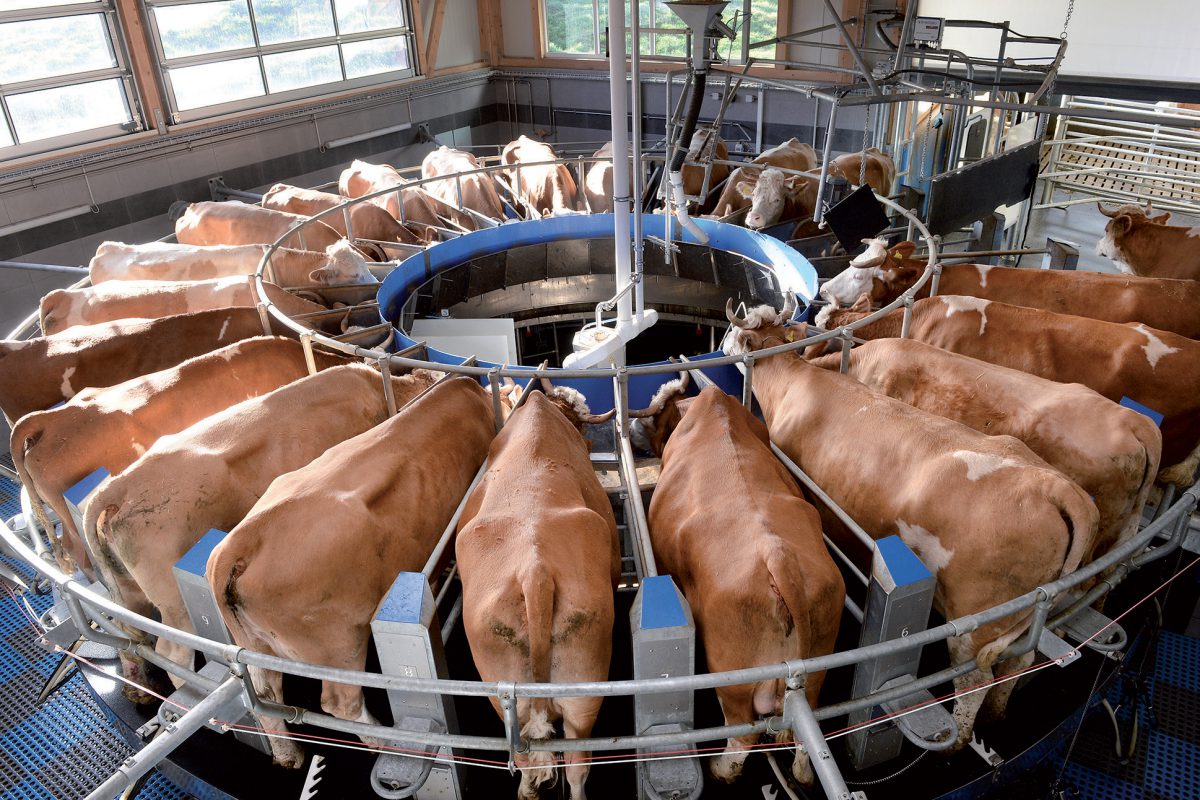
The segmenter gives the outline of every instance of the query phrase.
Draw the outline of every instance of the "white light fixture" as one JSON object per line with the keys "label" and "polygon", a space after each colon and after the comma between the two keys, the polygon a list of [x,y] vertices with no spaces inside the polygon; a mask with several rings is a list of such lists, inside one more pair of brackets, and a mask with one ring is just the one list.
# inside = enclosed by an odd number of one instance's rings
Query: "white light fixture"
{"label": "white light fixture", "polygon": [[412,126],[410,122],[375,130],[352,136],[340,138],[328,141],[322,145],[322,149],[330,149],[367,140],[392,133],[410,129]]}
{"label": "white light fixture", "polygon": [[33,228],[81,215],[96,210],[90,205],[82,205],[1,227],[0,228],[0,238]]}

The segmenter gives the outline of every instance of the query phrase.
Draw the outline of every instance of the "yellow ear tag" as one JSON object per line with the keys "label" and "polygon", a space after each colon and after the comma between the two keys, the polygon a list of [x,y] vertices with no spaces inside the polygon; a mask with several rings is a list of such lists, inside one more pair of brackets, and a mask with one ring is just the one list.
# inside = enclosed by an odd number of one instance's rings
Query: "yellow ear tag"
{"label": "yellow ear tag", "polygon": [[895,251],[892,255],[895,260],[902,260],[903,256],[902,255],[899,251]]}
{"label": "yellow ear tag", "polygon": [[794,341],[794,330],[788,327],[786,335],[786,341],[790,343]]}

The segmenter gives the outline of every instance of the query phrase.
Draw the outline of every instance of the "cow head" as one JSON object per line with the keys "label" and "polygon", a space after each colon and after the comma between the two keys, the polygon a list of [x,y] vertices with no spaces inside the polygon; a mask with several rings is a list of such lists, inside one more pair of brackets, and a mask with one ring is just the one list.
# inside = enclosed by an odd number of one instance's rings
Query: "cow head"
{"label": "cow head", "polygon": [[872,311],[872,299],[870,294],[863,292],[850,307],[843,307],[837,300],[831,300],[827,306],[819,311],[814,321],[816,326],[828,331],[858,320]]}
{"label": "cow head", "polygon": [[783,214],[785,207],[799,205],[802,197],[809,187],[809,182],[800,176],[796,175],[786,176],[780,169],[769,168],[762,171],[753,188],[744,183],[738,185],[738,190],[742,197],[750,199],[751,207],[745,218],[746,227],[753,229],[765,228],[778,222]]}
{"label": "cow head", "polygon": [[592,415],[583,394],[573,388],[562,386],[554,386],[547,378],[542,378],[541,383],[544,394],[577,429],[582,434],[585,425],[594,424],[600,424],[608,421],[617,413],[615,408],[604,414],[598,415]]}
{"label": "cow head", "polygon": [[630,430],[631,444],[661,457],[667,439],[678,425],[690,401],[686,394],[690,379],[690,372],[682,371],[680,377],[662,385],[652,399],[650,406],[641,410],[630,410],[629,415],[632,419]]}
{"label": "cow head", "polygon": [[[763,305],[750,309],[744,320],[736,315],[732,298],[727,301],[726,312],[727,318],[732,326],[723,339],[721,348],[727,355],[740,355],[768,346],[769,339],[772,346],[795,340],[797,336],[796,332],[787,330],[791,323],[791,318],[797,306],[794,293],[787,292],[783,309],[778,312],[771,306]],[[799,335],[802,339],[808,327],[802,324],[797,326],[800,330]]]}
{"label": "cow head", "polygon": [[326,253],[327,258],[325,266],[312,270],[308,278],[315,284],[324,285],[378,283],[377,279],[372,275],[366,261],[348,240],[342,239],[327,248]]}
{"label": "cow head", "polygon": [[1105,236],[1097,242],[1096,251],[1097,255],[1111,259],[1121,271],[1131,273],[1132,269],[1129,265],[1125,250],[1126,240],[1135,230],[1151,225],[1165,225],[1171,215],[1169,211],[1152,217],[1148,208],[1146,211],[1136,204],[1124,204],[1112,210],[1105,208],[1102,203],[1096,202],[1100,212],[1110,218],[1105,228]]}
{"label": "cow head", "polygon": [[848,268],[821,286],[820,295],[832,303],[847,304],[854,302],[864,293],[869,294],[871,300],[877,303],[889,303],[914,284],[926,267],[926,262],[910,258],[917,247],[914,242],[902,242],[889,249],[883,239],[863,239],[868,246],[867,250],[851,261]]}

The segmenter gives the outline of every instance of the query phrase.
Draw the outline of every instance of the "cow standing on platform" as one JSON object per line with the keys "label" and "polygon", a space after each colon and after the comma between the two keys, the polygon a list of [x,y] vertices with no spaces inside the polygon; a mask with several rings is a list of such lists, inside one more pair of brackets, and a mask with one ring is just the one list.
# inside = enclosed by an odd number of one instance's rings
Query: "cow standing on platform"
{"label": "cow standing on platform", "polygon": [[[594,158],[611,160],[595,162],[587,171],[584,186],[588,209],[592,213],[612,213],[613,209],[613,158],[612,141],[606,143],[594,153]],[[628,189],[632,195],[633,184],[632,161],[627,159],[631,169]]]}
{"label": "cow standing on platform", "polygon": [[501,160],[503,164],[514,167],[506,171],[514,190],[532,209],[544,216],[551,216],[574,213],[580,211],[577,186],[569,168],[564,164],[544,163],[555,161],[558,157],[551,146],[523,136],[503,148]]}
{"label": "cow standing on platform", "polygon": [[305,250],[325,251],[344,239],[337,231],[321,221],[306,222],[306,217],[236,201],[218,202],[205,201],[190,204],[175,225],[176,240],[181,244],[209,246],[222,245],[272,244],[297,226],[304,224],[293,232],[282,242],[283,246]]}
{"label": "cow standing on platform", "polygon": [[[279,337],[256,337],[235,343],[168,368],[102,389],[84,390],[60,407],[26,414],[13,426],[11,442],[14,466],[29,493],[35,514],[44,531],[54,530],[42,508],[43,501],[58,515],[63,527],[63,541],[75,562],[85,567],[90,564],[66,502],[64,492],[100,467],[115,475],[130,465],[162,436],[176,432],[239,401],[268,392],[308,374],[303,348],[297,341]],[[318,352],[314,355],[318,367],[329,366],[344,360]]]}
{"label": "cow standing on platform", "polygon": [[[108,281],[151,280],[178,281],[211,279],[249,275],[255,272],[267,248],[262,245],[202,246],[155,242],[133,245],[117,242],[103,242],[89,264],[89,276],[93,286]],[[281,286],[294,287],[377,283],[366,262],[345,240],[341,240],[323,253],[279,247],[272,255],[265,276]]]}
{"label": "cow standing on platform", "polygon": [[[93,325],[123,319],[157,319],[167,316],[237,307],[256,307],[258,300],[252,279],[246,275],[199,281],[112,281],[89,287],[53,290],[43,297],[40,303],[40,326],[44,335],[53,335],[78,325]],[[328,310],[324,306],[296,296],[269,282],[263,282],[268,299],[288,316]]]}
{"label": "cow standing on platform", "polygon": [[[389,418],[379,370],[363,364],[349,364],[326,369],[220,411],[177,433],[161,437],[132,464],[100,485],[86,507],[83,533],[115,602],[149,617],[156,609],[165,625],[189,632],[193,629],[171,568],[209,529],[232,530],[246,516],[276,477],[306,466],[331,447],[369,430]],[[400,408],[439,378],[439,374],[417,369],[410,375],[391,378],[395,403]],[[159,653],[183,666],[191,667],[192,649],[163,638],[155,645]],[[122,654],[125,675],[139,684],[143,669],[141,659]],[[130,628],[126,633],[139,642],[147,638],[145,634]],[[135,691],[137,701],[153,699]]]}
{"label": "cow standing on platform", "polygon": [[383,164],[378,165],[356,160],[340,174],[338,187],[341,195],[354,198],[392,187],[396,190],[371,198],[371,202],[383,208],[397,220],[421,232],[426,243],[436,242],[439,237],[437,230],[445,225],[439,214],[444,205],[439,203],[430,195],[416,188],[404,188],[410,183],[389,165]]}
{"label": "cow standing on platform", "polygon": [[[1087,271],[1002,267],[983,264],[943,264],[938,286],[938,295],[965,295],[1055,312],[1115,322],[1137,322],[1192,338],[1200,338],[1200,281],[1115,275]],[[869,246],[868,251],[853,260],[847,269],[822,285],[819,293],[828,300],[849,306],[866,292],[875,306],[887,305],[913,286],[925,270],[928,262],[912,257],[917,244],[905,241],[888,248],[884,240],[864,240]],[[930,285],[928,281],[916,296],[929,297]]]}
{"label": "cow standing on platform", "polygon": [[[851,350],[848,374],[873,389],[921,409],[958,422],[988,435],[1010,435],[1022,441],[1035,453],[1078,484],[1092,497],[1100,514],[1095,558],[1137,533],[1143,507],[1158,471],[1163,439],[1154,423],[1148,417],[1114,403],[1082,385],[1058,382],[947,351],[912,339],[887,338],[870,341]],[[840,353],[815,359],[812,363],[833,371],[840,369]]]}
{"label": "cow standing on platform", "polygon": [[[811,175],[797,175],[812,169],[816,162],[815,152],[811,146],[793,138],[762,153],[748,165],[735,170],[726,183],[714,209],[714,214],[719,218],[728,216],[744,208],[750,208],[745,221],[747,227],[756,228],[768,227],[780,221],[802,216],[811,216],[816,196],[817,178]],[[790,170],[789,174],[782,173],[783,169]]]}
{"label": "cow standing on platform", "polygon": [[[727,148],[714,126],[699,126],[693,134],[681,173],[683,178],[684,191],[687,196],[694,197],[698,196],[706,189],[704,181],[705,164],[711,162],[726,161],[730,158]],[[731,167],[722,163],[712,163],[709,171],[708,194],[729,177]],[[701,197],[700,202],[701,207],[706,207],[705,198]]]}
{"label": "cow standing on platform", "polygon": [[[654,450],[662,459],[661,471],[649,510],[649,526],[655,560],[660,570],[678,580],[694,614],[711,673],[742,669],[828,654],[834,650],[845,594],[844,582],[823,541],[819,513],[804,498],[791,475],[770,450],[768,429],[738,402],[716,387],[709,387],[689,403],[685,413],[666,409],[683,399],[687,382],[674,380],[660,389],[648,411],[654,415],[652,430],[670,438]],[[750,724],[760,715],[782,714],[783,680],[716,688],[726,725]],[[758,735],[729,739],[725,753],[711,761],[712,775],[727,782],[738,778]],[[798,749],[792,772],[799,782],[809,786],[814,778],[807,754]],[[825,673],[808,675],[805,689],[809,704],[815,708]],[[792,734],[779,734],[787,742]]]}
{"label": "cow standing on platform", "polygon": [[[1200,363],[1200,342],[1138,323],[1119,324],[997,302],[979,298],[947,295],[919,300],[912,307],[911,338],[954,352],[1063,383],[1081,383],[1116,403],[1127,397],[1163,416],[1160,482],[1173,484],[1182,489],[1192,486],[1200,457]],[[870,314],[866,296],[849,309],[826,307],[817,317],[817,325],[840,327]],[[900,336],[903,312],[899,309],[881,319],[856,329],[854,334],[866,340]]]}
{"label": "cow standing on platform", "polygon": [[[409,244],[423,244],[426,239],[418,236],[376,204],[368,202],[361,202],[322,217],[320,221],[335,230],[341,237],[346,238],[352,233],[355,238],[386,242]],[[263,207],[302,216],[310,216],[334,208],[349,199],[340,195],[317,190],[301,188],[279,183],[272,186],[264,195],[261,202]],[[350,229],[346,229],[346,211],[350,217]]]}
{"label": "cow standing on platform", "polygon": [[[572,389],[547,386],[546,393],[535,393],[515,412],[491,446],[488,470],[468,501],[458,527],[456,553],[463,590],[463,619],[473,658],[483,681],[556,682],[607,680],[611,653],[615,587],[620,575],[619,539],[611,504],[591,465],[582,425],[604,421],[613,415],[591,416],[581,395]],[[555,722],[561,717],[566,738],[588,738],[601,706],[601,697],[517,698],[517,716],[522,736],[533,740],[553,736]],[[537,786],[554,779],[553,753],[534,752],[515,757],[522,773],[519,799],[537,798]],[[589,752],[566,752],[566,773],[572,800],[583,800]],[[493,700],[494,709],[504,718],[500,706]]]}
{"label": "cow standing on platform", "polygon": [[[428,182],[424,185],[427,191],[449,205],[455,207],[461,206],[497,222],[503,221],[506,217],[504,207],[491,176],[485,173],[460,175],[456,180],[453,176],[478,170],[482,167],[472,153],[449,148],[444,145],[426,155],[422,162],[422,178],[446,177],[446,180]],[[455,220],[469,231],[479,227],[471,216],[455,210]]]}
{"label": "cow standing on platform", "polygon": [[[877,148],[872,147],[860,152],[843,154],[830,161],[829,176],[845,178],[852,186],[858,186],[863,183],[871,188],[877,194],[887,196],[895,179],[895,168],[893,160]],[[860,175],[866,178],[860,182]]]}
{"label": "cow standing on platform", "polygon": [[1200,280],[1200,227],[1172,226],[1165,224],[1170,218],[1169,212],[1152,217],[1137,204],[1125,204],[1111,211],[1098,202],[1098,209],[1110,219],[1105,228],[1105,236],[1097,245],[1097,254],[1111,259],[1120,271],[1146,277]]}
{"label": "cow standing on platform", "polygon": [[0,340],[0,406],[10,425],[27,413],[46,409],[58,402],[71,399],[82,389],[111,386],[132,378],[166,368],[239,340],[264,334],[263,323],[257,309],[233,308],[179,315],[153,320],[124,320],[87,326],[77,326],[62,333],[25,340]]}
{"label": "cow standing on platform", "polygon": [[[235,644],[258,652],[319,665],[359,671],[365,670],[372,617],[400,571],[421,571],[484,460],[496,432],[490,399],[477,380],[460,376],[443,382],[382,424],[333,447],[306,466],[276,478],[249,513],[212,552],[205,573]],[[373,723],[360,687],[328,682],[322,684],[321,709],[341,719]],[[258,724],[270,734],[275,762],[289,768],[300,768],[304,757],[301,747],[286,735],[287,725],[276,717],[258,716]],[[249,673],[260,698],[283,703],[283,675],[249,666]]]}
{"label": "cow standing on platform", "polygon": [[[1098,513],[1084,492],[1011,436],[989,436],[877,393],[850,377],[820,369],[790,352],[757,359],[754,364],[753,389],[763,411],[771,439],[875,539],[896,533],[937,577],[934,604],[949,620],[981,611],[1077,570],[1089,557],[1096,540]],[[991,681],[994,665],[1001,675],[1029,665],[1032,654],[997,664],[998,657],[1030,628],[1032,611],[1024,611],[947,640],[953,665],[975,660],[977,668],[953,681],[959,693]],[[750,310],[745,320],[735,315],[731,300],[726,311],[732,326],[722,345],[727,354],[741,354],[786,342],[795,300],[790,294],[782,314],[765,305]],[[1001,715],[1013,685],[1009,681],[990,690],[958,695],[953,712],[959,731],[956,750],[970,741],[975,718],[987,694],[990,710]],[[827,532],[843,530],[837,518],[821,509]]]}

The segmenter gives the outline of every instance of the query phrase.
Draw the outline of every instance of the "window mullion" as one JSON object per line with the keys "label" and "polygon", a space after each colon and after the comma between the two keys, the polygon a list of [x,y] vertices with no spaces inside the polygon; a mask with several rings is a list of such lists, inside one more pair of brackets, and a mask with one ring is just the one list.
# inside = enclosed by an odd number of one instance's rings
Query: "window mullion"
{"label": "window mullion", "polygon": [[260,38],[257,28],[257,24],[253,0],[243,0],[246,2],[256,56],[261,78],[264,95],[270,95],[270,87],[267,78],[264,61],[262,57],[262,50]]}
{"label": "window mullion", "polygon": [[334,37],[336,44],[340,68],[343,82],[348,79],[348,75],[345,62],[345,58],[341,44],[341,38],[340,25],[337,10],[336,0],[329,0],[330,7],[334,28]]}

